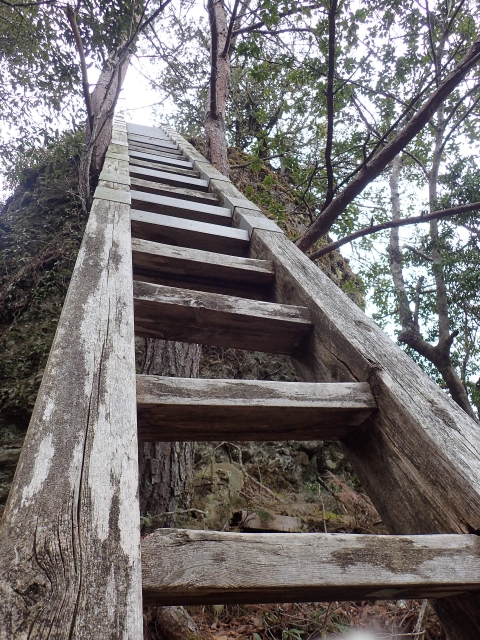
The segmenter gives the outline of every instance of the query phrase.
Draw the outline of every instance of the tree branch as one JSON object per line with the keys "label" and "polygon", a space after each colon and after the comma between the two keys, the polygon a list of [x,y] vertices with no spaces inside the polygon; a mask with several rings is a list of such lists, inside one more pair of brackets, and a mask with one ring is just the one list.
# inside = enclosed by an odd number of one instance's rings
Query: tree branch
{"label": "tree branch", "polygon": [[403,244],[402,247],[407,249],[416,255],[427,261],[432,263],[433,259],[429,256],[423,252],[412,246],[407,244]]}
{"label": "tree branch", "polygon": [[429,121],[438,108],[460,83],[471,69],[480,61],[480,37],[477,38],[464,57],[399,133],[363,167],[357,176],[330,204],[317,218],[315,222],[297,242],[300,249],[305,252],[322,236],[327,232],[335,220],[344,212],[346,208],[363,190],[369,183],[380,175],[385,168],[409,143],[423,128]]}
{"label": "tree branch", "polygon": [[389,221],[375,225],[368,226],[322,248],[309,256],[311,260],[316,260],[321,257],[328,254],[342,246],[362,237],[387,229],[414,224],[418,224],[461,214],[480,210],[480,202],[470,203],[453,208],[437,211],[427,214],[409,218],[404,218],[394,221]]}
{"label": "tree branch", "polygon": [[94,127],[94,115],[91,100],[90,91],[90,87],[88,79],[88,74],[84,50],[76,18],[77,11],[70,5],[67,5],[65,11],[71,27],[75,40],[80,60],[83,93],[86,107],[90,130],[93,131]]}
{"label": "tree branch", "polygon": [[234,6],[232,12],[228,28],[225,44],[223,51],[221,55],[224,59],[227,57],[229,51],[232,38],[232,34],[237,15],[240,0],[235,0]]}

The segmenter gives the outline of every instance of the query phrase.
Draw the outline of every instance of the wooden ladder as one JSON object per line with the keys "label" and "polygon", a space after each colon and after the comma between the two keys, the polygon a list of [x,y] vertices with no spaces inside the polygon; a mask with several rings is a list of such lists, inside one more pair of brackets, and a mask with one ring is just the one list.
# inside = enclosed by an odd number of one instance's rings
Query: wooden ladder
{"label": "wooden ladder", "polygon": [[[0,638],[142,638],[142,605],[281,602],[434,597],[436,610],[452,640],[477,640],[480,636],[480,474],[480,427],[441,390],[251,202],[170,127],[154,128],[126,123],[118,115],[82,244],[2,522],[0,534]],[[343,534],[248,534],[170,529],[158,530],[140,542],[138,494],[137,439],[158,441],[255,440],[339,440],[391,534],[387,536]],[[304,382],[191,379],[135,375],[134,332],[142,336],[291,355]]]}

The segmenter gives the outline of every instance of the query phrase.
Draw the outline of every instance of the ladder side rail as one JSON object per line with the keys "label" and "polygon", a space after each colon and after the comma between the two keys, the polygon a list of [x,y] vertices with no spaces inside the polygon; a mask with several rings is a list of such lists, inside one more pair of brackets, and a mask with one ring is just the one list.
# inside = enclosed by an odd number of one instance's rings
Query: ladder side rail
{"label": "ladder side rail", "polygon": [[[214,170],[197,151],[178,134],[163,126],[206,179],[210,178],[209,188],[218,196],[221,204],[232,208],[235,225],[249,231],[251,239],[250,258],[272,260],[276,269],[275,301],[311,308],[314,329],[304,340],[295,354],[295,364],[306,382],[369,382],[379,409],[343,441],[346,454],[390,532],[395,534],[480,533],[480,429],[478,424],[471,418],[437,385],[303,253],[265,216],[223,176]],[[480,627],[480,595],[464,594],[435,601],[435,606],[450,640],[477,640]]]}
{"label": "ladder side rail", "polygon": [[134,338],[128,162],[118,151],[127,137],[123,120],[116,118],[111,147],[105,163],[98,193],[103,197],[95,197],[30,424],[0,529],[0,638],[65,638],[86,639],[111,637],[136,640],[142,636],[142,614],[136,416]]}

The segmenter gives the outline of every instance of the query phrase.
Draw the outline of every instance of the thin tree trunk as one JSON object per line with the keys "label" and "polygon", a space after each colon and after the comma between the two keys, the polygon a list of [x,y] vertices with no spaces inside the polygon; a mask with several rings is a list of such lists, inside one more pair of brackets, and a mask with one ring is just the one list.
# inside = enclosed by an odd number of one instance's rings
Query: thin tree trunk
{"label": "thin tree trunk", "polygon": [[[448,306],[445,283],[441,266],[441,256],[438,249],[436,256],[438,268],[436,277],[439,314],[439,339],[437,345],[433,346],[422,338],[419,323],[419,310],[421,299],[421,289],[423,278],[420,279],[417,288],[414,312],[412,312],[407,294],[404,280],[398,228],[392,228],[390,234],[390,240],[388,251],[390,258],[390,268],[398,305],[399,316],[402,329],[398,337],[399,341],[408,345],[432,363],[437,368],[453,398],[469,415],[476,419],[468,399],[467,393],[450,360],[450,349],[456,334],[449,334]],[[392,220],[400,220],[401,213],[399,191],[398,185],[402,162],[398,155],[392,164],[392,170],[390,178],[390,185],[392,209]],[[436,203],[436,188],[430,185],[434,200],[430,199],[430,206],[434,207]],[[432,166],[431,176],[438,176],[438,163]],[[436,150],[441,144],[442,136],[438,136],[440,143],[437,139]],[[438,234],[436,238],[438,244]]]}
{"label": "thin tree trunk", "polygon": [[208,0],[207,7],[211,30],[211,73],[205,118],[205,128],[207,157],[214,167],[229,178],[229,166],[226,139],[226,128],[225,123],[226,105],[230,84],[230,57],[227,44],[228,32],[228,25],[227,16],[223,0]]}
{"label": "thin tree trunk", "polygon": [[106,152],[111,139],[113,114],[132,54],[128,51],[121,54],[113,54],[104,66],[94,90],[90,97],[93,125],[87,120],[85,132],[84,149],[80,158],[79,175],[79,192],[84,212],[88,214],[91,204],[91,188],[96,182],[101,171]]}

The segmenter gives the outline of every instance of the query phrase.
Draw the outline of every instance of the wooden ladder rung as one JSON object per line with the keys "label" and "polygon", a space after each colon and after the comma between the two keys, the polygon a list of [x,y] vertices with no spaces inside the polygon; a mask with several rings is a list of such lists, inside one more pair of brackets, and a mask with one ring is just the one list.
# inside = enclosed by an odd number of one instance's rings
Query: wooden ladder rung
{"label": "wooden ladder rung", "polygon": [[139,374],[137,378],[137,407],[139,440],[174,441],[271,441],[273,437],[278,441],[295,440],[337,440],[344,437],[363,422],[377,407],[368,383],[326,383],[282,382],[251,380],[174,378]]}
{"label": "wooden ladder rung", "polygon": [[276,353],[291,354],[312,325],[310,311],[306,308],[245,299],[238,297],[202,292],[135,281],[134,286],[135,329],[137,334],[162,339]]}
{"label": "wooden ladder rung", "polygon": [[135,124],[131,123],[126,123],[126,127],[128,134],[141,135],[150,137],[159,140],[164,140],[172,143],[170,136],[166,134],[164,130],[156,127],[152,127],[148,126]]}
{"label": "wooden ladder rung", "polygon": [[201,222],[150,212],[131,209],[131,227],[133,237],[179,246],[239,256],[247,256],[249,248],[249,235],[246,230]]}
{"label": "wooden ladder rung", "polygon": [[158,167],[152,169],[147,166],[150,163],[142,162],[134,164],[130,164],[130,174],[144,177],[151,181],[173,186],[191,188],[203,191],[207,191],[209,186],[209,181],[195,177],[199,175],[195,172],[191,172],[193,176],[177,175],[170,172],[162,171],[158,170]]}
{"label": "wooden ladder rung", "polygon": [[135,165],[164,172],[171,174],[176,174],[184,176],[188,176],[198,179],[200,174],[197,170],[176,167],[172,165],[163,165],[156,162],[150,162],[146,160],[129,155],[130,166]]}
{"label": "wooden ladder rung", "polygon": [[226,226],[231,226],[232,222],[232,213],[230,209],[216,205],[202,203],[184,199],[174,198],[158,194],[147,193],[141,191],[131,190],[131,203],[133,208],[156,213],[161,213],[170,215],[180,218],[185,218],[202,222],[216,224]]}
{"label": "wooden ladder rung", "polygon": [[274,279],[273,265],[270,261],[245,258],[169,245],[133,238],[132,245],[133,275],[135,279],[191,289],[262,299],[266,297]]}
{"label": "wooden ladder rung", "polygon": [[155,194],[192,201],[200,203],[210,204],[214,204],[218,203],[218,198],[215,194],[197,190],[186,187],[181,187],[163,184],[159,182],[131,177],[131,187],[138,191]]}
{"label": "wooden ladder rung", "polygon": [[174,150],[167,148],[153,147],[149,145],[145,145],[138,143],[133,142],[129,142],[128,147],[130,151],[134,151],[146,153],[150,154],[164,158],[169,158],[177,160],[187,161],[181,152],[177,152]]}
{"label": "wooden ladder rung", "polygon": [[162,148],[169,149],[173,152],[174,151],[179,154],[183,154],[176,143],[163,140],[156,139],[148,136],[144,136],[132,134],[128,134],[127,138],[129,142],[131,141],[132,143],[146,145],[150,147],[158,147]]}
{"label": "wooden ladder rung", "polygon": [[156,163],[174,166],[179,168],[192,169],[193,165],[191,161],[179,160],[172,158],[166,157],[152,153],[145,153],[145,152],[129,150],[129,156],[132,157],[141,159]]}
{"label": "wooden ladder rung", "polygon": [[458,534],[387,536],[349,534],[271,533],[228,533],[208,531],[159,529],[142,540],[142,568],[144,605],[175,605],[320,601],[428,598],[438,598],[480,589],[480,539],[476,535]]}

